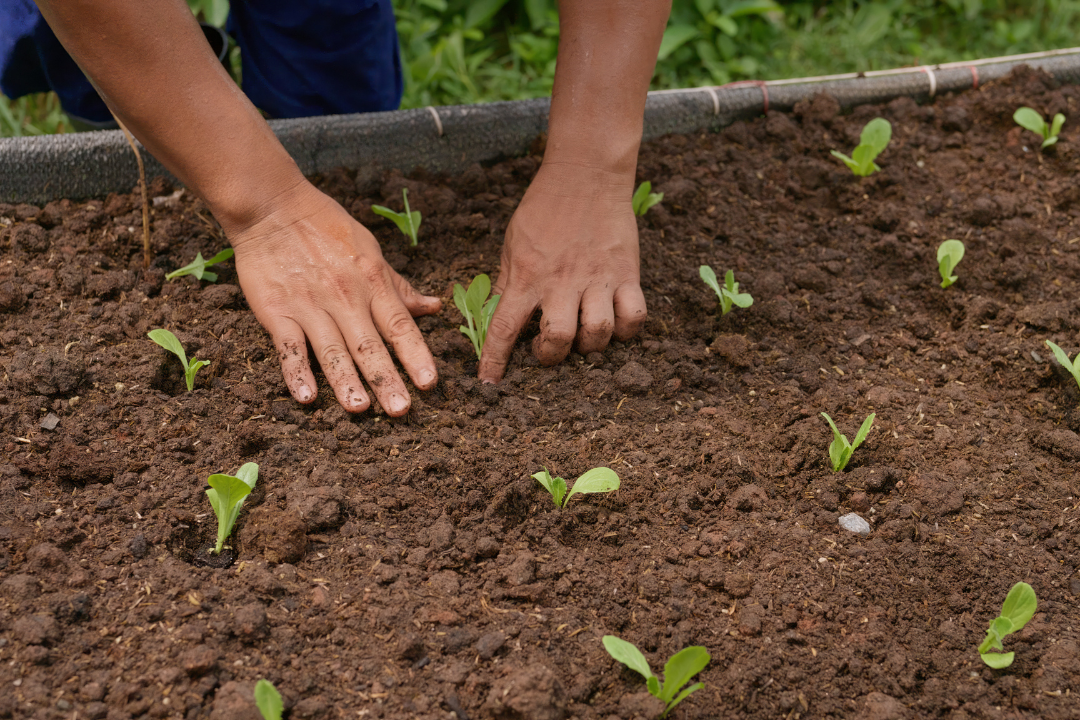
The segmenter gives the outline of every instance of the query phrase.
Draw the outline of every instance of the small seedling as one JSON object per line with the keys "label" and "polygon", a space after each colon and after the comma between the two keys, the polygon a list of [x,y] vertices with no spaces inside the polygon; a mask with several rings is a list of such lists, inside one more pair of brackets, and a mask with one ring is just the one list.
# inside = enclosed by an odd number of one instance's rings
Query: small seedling
{"label": "small seedling", "polygon": [[454,302],[468,324],[459,327],[459,331],[471,340],[478,359],[481,357],[489,326],[501,296],[496,295],[488,299],[491,287],[490,280],[486,274],[479,274],[470,284],[467,291],[461,284],[455,284],[453,292]]}
{"label": "small seedling", "polygon": [[281,720],[284,707],[282,699],[280,694],[272,683],[265,679],[260,679],[256,684],[254,690],[254,697],[256,705],[264,720]]}
{"label": "small seedling", "polygon": [[947,288],[959,278],[952,273],[965,254],[965,247],[962,241],[949,239],[942,242],[937,251],[937,258],[939,265],[939,272],[942,278],[941,287]]}
{"label": "small seedling", "polygon": [[1080,354],[1078,354],[1076,360],[1070,361],[1067,353],[1054,343],[1048,340],[1044,342],[1050,348],[1058,362],[1071,373],[1080,387]]}
{"label": "small seedling", "polygon": [[564,509],[572,496],[579,493],[583,494],[602,493],[612,492],[620,487],[620,479],[614,471],[605,467],[591,469],[578,478],[571,490],[567,494],[567,482],[561,477],[552,478],[546,466],[542,471],[532,475],[551,495],[556,506]]}
{"label": "small seedling", "polygon": [[417,246],[417,235],[422,219],[420,211],[410,211],[407,193],[407,188],[403,188],[404,212],[399,213],[380,205],[372,205],[371,210],[378,215],[392,220],[403,234],[410,239],[410,246]]}
{"label": "small seedling", "polygon": [[704,669],[711,659],[707,649],[701,646],[693,646],[685,648],[671,657],[665,665],[663,687],[652,673],[645,657],[634,645],[614,636],[607,635],[602,638],[604,647],[612,658],[645,677],[649,692],[665,704],[665,708],[660,717],[665,718],[670,711],[690,694],[705,686],[700,682],[679,691],[695,675]]}
{"label": "small seedling", "polygon": [[832,430],[834,438],[829,447],[829,453],[833,472],[840,472],[845,468],[852,454],[865,440],[873,424],[877,413],[871,413],[863,422],[853,442],[849,442],[846,436],[840,433],[835,424],[828,414],[822,412],[821,414],[827,421]]}
{"label": "small seedling", "polygon": [[750,307],[753,303],[753,298],[749,293],[739,293],[739,283],[734,281],[734,274],[731,269],[726,272],[724,285],[720,287],[716,274],[709,265],[702,265],[699,270],[700,277],[717,295],[719,299],[723,316],[730,312],[733,305],[742,308]]}
{"label": "small seedling", "polygon": [[660,203],[663,199],[665,193],[651,193],[651,182],[645,180],[639,186],[632,196],[632,207],[633,211],[636,216],[642,216],[652,207]]}
{"label": "small seedling", "polygon": [[868,123],[863,129],[860,138],[860,143],[854,150],[851,158],[833,149],[831,154],[843,161],[856,176],[864,177],[882,169],[873,161],[886,147],[891,139],[891,124],[883,118],[876,118]]}
{"label": "small seedling", "polygon": [[212,474],[208,479],[209,488],[206,492],[218,521],[218,531],[216,544],[213,553],[219,555],[224,546],[225,541],[231,533],[245,499],[255,487],[258,475],[258,467],[256,463],[249,462],[241,466],[235,476],[224,474]]}
{"label": "small seedling", "polygon": [[1005,668],[1013,664],[1014,652],[1003,653],[989,652],[993,650],[1003,650],[1002,640],[1008,635],[1020,631],[1033,616],[1037,609],[1037,600],[1035,592],[1031,586],[1023,582],[1017,582],[1008,593],[999,616],[990,622],[986,637],[978,648],[981,658],[986,665],[995,669]]}
{"label": "small seedling", "polygon": [[1059,138],[1060,131],[1066,119],[1060,112],[1053,117],[1052,124],[1048,125],[1040,114],[1035,110],[1029,107],[1021,107],[1014,114],[1013,119],[1020,126],[1041,136],[1043,140],[1041,149],[1056,144]]}
{"label": "small seedling", "polygon": [[215,283],[219,277],[216,273],[206,270],[206,268],[232,258],[234,254],[233,248],[226,248],[207,260],[202,257],[201,252],[197,253],[195,261],[166,275],[164,279],[169,280],[188,275],[194,275],[197,279]]}
{"label": "small seedling", "polygon": [[184,369],[187,389],[190,393],[193,389],[195,376],[199,369],[210,363],[207,361],[195,359],[189,364],[184,348],[177,337],[167,329],[155,329],[148,332],[148,337],[160,346],[176,355],[180,360]]}

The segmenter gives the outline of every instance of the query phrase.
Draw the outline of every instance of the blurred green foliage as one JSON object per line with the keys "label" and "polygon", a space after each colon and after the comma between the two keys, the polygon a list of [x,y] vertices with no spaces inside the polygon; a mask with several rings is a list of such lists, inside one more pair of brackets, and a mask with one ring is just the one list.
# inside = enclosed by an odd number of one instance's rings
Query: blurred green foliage
{"label": "blurred green foliage", "polygon": [[[671,17],[661,46],[653,89],[727,83],[735,80],[798,77],[981,58],[1075,46],[1080,24],[1080,0],[673,0]],[[557,0],[394,0],[406,77],[404,108],[538,97],[551,93],[558,39]],[[0,98],[0,135],[54,132],[64,122],[47,100],[9,102]],[[188,0],[196,15],[219,25],[227,15],[228,0]]]}

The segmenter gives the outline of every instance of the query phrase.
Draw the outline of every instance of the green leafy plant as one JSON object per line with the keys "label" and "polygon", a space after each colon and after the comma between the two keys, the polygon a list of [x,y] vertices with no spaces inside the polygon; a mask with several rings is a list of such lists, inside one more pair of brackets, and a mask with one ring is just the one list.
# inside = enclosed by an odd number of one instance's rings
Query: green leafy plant
{"label": "green leafy plant", "polygon": [[265,679],[260,679],[256,684],[254,690],[254,697],[256,705],[264,720],[281,720],[284,707],[282,699],[280,694],[272,683]]}
{"label": "green leafy plant", "polygon": [[199,369],[210,363],[206,361],[194,359],[190,364],[183,347],[178,338],[168,330],[159,328],[148,332],[148,337],[157,344],[177,356],[180,360],[184,369],[187,389],[190,393],[193,389],[195,376]]}
{"label": "green leafy plant", "polygon": [[642,216],[652,207],[660,203],[663,199],[665,193],[651,193],[651,182],[645,180],[639,186],[632,196],[632,207],[633,211],[636,216]]}
{"label": "green leafy plant", "polygon": [[854,150],[851,158],[833,149],[831,154],[844,162],[854,175],[862,177],[867,176],[881,169],[874,161],[890,142],[892,133],[891,124],[883,118],[876,118],[865,125],[860,136],[860,143]]}
{"label": "green leafy plant", "polygon": [[208,479],[209,488],[206,492],[218,521],[217,541],[213,552],[218,555],[222,551],[225,541],[231,533],[244,501],[254,488],[258,477],[258,464],[250,462],[241,466],[235,476],[224,474],[212,474]]}
{"label": "green leafy plant", "polygon": [[417,246],[417,235],[421,222],[422,217],[420,211],[411,211],[407,197],[408,189],[402,188],[405,212],[399,213],[380,205],[372,205],[371,210],[376,214],[392,220],[403,234],[410,239],[410,246]]}
{"label": "green leafy plant", "polygon": [[491,319],[494,314],[501,296],[497,295],[488,298],[491,289],[490,278],[485,274],[479,274],[470,284],[467,291],[461,284],[455,284],[453,294],[455,305],[465,318],[467,325],[459,326],[459,330],[471,340],[478,359],[481,357]]}
{"label": "green leafy plant", "polygon": [[1029,107],[1021,107],[1015,111],[1013,118],[1016,123],[1022,127],[1041,136],[1043,140],[1041,149],[1056,144],[1059,138],[1060,131],[1066,119],[1065,115],[1059,113],[1054,116],[1052,124],[1048,125],[1040,114],[1035,110]]}
{"label": "green leafy plant", "polygon": [[685,648],[674,655],[665,664],[663,686],[652,673],[645,657],[633,644],[616,637],[608,635],[601,638],[605,648],[613,659],[624,664],[645,678],[649,692],[666,705],[661,717],[666,717],[670,711],[690,694],[704,687],[703,683],[699,682],[680,691],[682,687],[688,683],[692,677],[704,669],[711,659],[707,649],[701,646],[693,646]]}
{"label": "green leafy plant", "polygon": [[830,416],[822,411],[821,415],[825,418],[833,432],[834,437],[829,448],[829,453],[833,472],[840,472],[846,467],[852,454],[865,440],[873,424],[877,413],[872,413],[865,419],[856,435],[854,442],[849,442],[846,436],[840,433]]}
{"label": "green leafy plant", "polygon": [[193,262],[166,275],[164,279],[169,280],[188,275],[194,275],[197,279],[215,283],[219,277],[216,273],[206,270],[206,268],[232,258],[234,254],[233,249],[228,248],[221,251],[209,259],[204,259],[200,251]]}
{"label": "green leafy plant", "polygon": [[591,469],[578,478],[573,487],[568,494],[566,481],[561,477],[552,478],[546,467],[542,471],[532,475],[551,495],[556,506],[564,509],[572,495],[579,494],[605,493],[617,490],[620,486],[620,480],[617,474],[609,468],[603,467]]}
{"label": "green leafy plant", "polygon": [[699,271],[700,277],[718,296],[722,312],[722,316],[731,311],[733,305],[742,308],[750,307],[753,303],[753,298],[749,293],[739,293],[739,283],[734,281],[734,274],[732,270],[728,270],[725,276],[725,281],[723,287],[719,284],[716,274],[709,265],[701,265]]}
{"label": "green leafy plant", "polygon": [[991,652],[991,650],[1003,650],[1002,640],[1008,635],[1022,629],[1033,616],[1037,609],[1037,600],[1035,592],[1031,586],[1023,582],[1018,582],[1010,589],[1002,606],[1000,615],[990,622],[986,637],[978,648],[981,658],[986,665],[995,669],[1001,669],[1011,665],[1014,658],[1014,652],[1003,653]]}
{"label": "green leafy plant", "polygon": [[1078,354],[1075,361],[1070,361],[1068,354],[1057,345],[1048,340],[1044,342],[1049,347],[1060,364],[1071,373],[1076,382],[1080,387],[1080,354]]}
{"label": "green leafy plant", "polygon": [[949,239],[941,243],[937,251],[937,258],[939,265],[939,272],[942,278],[941,287],[946,288],[953,284],[959,278],[952,273],[965,254],[965,247],[962,241]]}

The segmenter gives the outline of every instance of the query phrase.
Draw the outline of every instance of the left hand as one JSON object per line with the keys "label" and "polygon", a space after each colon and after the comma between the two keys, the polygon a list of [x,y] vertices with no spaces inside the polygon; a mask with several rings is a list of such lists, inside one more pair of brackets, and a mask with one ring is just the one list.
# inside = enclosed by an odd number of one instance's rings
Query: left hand
{"label": "left hand", "polygon": [[502,295],[490,326],[479,367],[480,380],[495,383],[502,378],[516,338],[537,308],[541,309],[540,333],[533,342],[533,353],[543,365],[553,365],[565,359],[574,344],[582,354],[605,349],[613,336],[622,341],[638,333],[648,315],[641,287],[637,223],[631,207],[634,177],[586,166],[544,162],[508,226],[501,259],[501,269],[492,293]]}

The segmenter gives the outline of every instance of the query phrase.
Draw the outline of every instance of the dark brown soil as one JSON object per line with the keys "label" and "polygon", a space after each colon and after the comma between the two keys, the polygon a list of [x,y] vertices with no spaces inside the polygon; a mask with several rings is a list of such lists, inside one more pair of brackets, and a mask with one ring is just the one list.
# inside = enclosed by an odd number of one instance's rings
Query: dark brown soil
{"label": "dark brown soil", "polygon": [[[250,689],[263,676],[282,689],[289,718],[625,719],[652,712],[639,677],[608,659],[599,638],[612,633],[639,644],[656,669],[686,644],[705,644],[713,657],[700,690],[672,714],[678,718],[1080,718],[1080,524],[1080,390],[1043,345],[1048,338],[1075,354],[1080,326],[1079,91],[1025,70],[1002,82],[924,107],[906,99],[841,115],[830,97],[710,135],[665,138],[644,148],[639,173],[666,196],[640,223],[649,324],[639,339],[544,369],[528,356],[524,338],[502,385],[482,386],[474,378],[476,362],[450,301],[451,285],[496,268],[502,231],[539,161],[531,156],[446,179],[390,174],[372,188],[344,171],[318,181],[382,237],[391,264],[450,308],[419,323],[440,363],[441,381],[402,419],[343,413],[326,386],[315,405],[302,408],[287,397],[268,338],[246,307],[228,263],[218,284],[163,280],[165,272],[225,245],[201,203],[155,183],[154,269],[142,272],[136,196],[0,208],[0,689],[0,717],[45,719],[257,718]],[[260,463],[259,485],[240,516],[233,565],[215,568],[193,564],[215,536],[204,481],[250,460]],[[1007,646],[1017,661],[1002,672],[984,667],[975,650],[1011,584],[1022,579],[1035,586],[1040,612]],[[579,496],[561,513],[529,477],[544,465],[570,479],[597,465],[617,469],[624,487],[610,496]],[[851,151],[866,120],[881,115],[893,121],[894,139],[871,178],[853,178],[828,150]],[[722,318],[697,272],[701,263],[732,269],[756,304]],[[412,251],[369,204],[397,199],[404,183],[424,216],[420,246]],[[827,467],[829,431],[819,412],[827,410],[850,437],[871,410],[878,421],[844,473]],[[1060,145],[1046,153],[1010,119],[1020,104],[1070,116]],[[177,362],[145,337],[155,326],[173,329],[193,355],[210,361],[188,395]],[[948,236],[967,243],[957,286],[940,289],[935,249]],[[873,525],[867,538],[839,528],[838,516],[856,511]]]}

